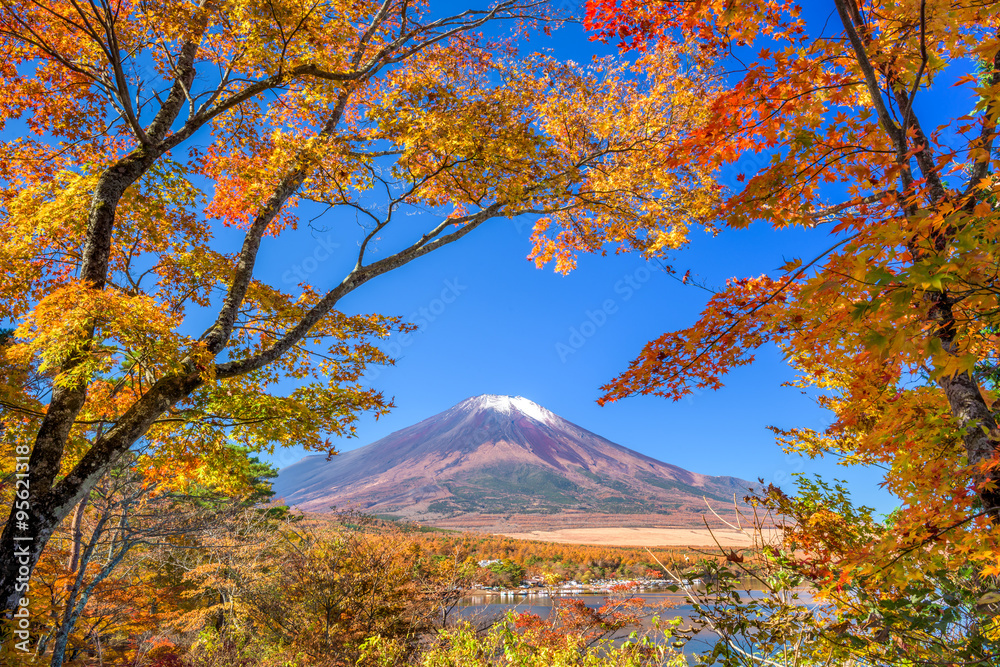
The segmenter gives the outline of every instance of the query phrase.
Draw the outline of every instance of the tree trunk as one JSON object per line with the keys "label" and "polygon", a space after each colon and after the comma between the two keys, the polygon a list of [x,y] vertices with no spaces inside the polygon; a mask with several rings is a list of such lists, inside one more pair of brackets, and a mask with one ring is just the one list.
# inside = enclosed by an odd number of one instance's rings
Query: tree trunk
{"label": "tree trunk", "polygon": [[[968,372],[951,377],[938,379],[938,383],[945,392],[952,414],[961,429],[967,456],[969,466],[981,466],[996,459],[1000,452],[1000,439],[995,418],[982,395],[977,384]],[[982,510],[989,515],[994,524],[1000,524],[1000,471],[995,467],[990,470],[977,469],[973,473],[973,478],[977,485],[977,494],[983,505]]]}
{"label": "tree trunk", "polygon": [[72,529],[72,536],[71,553],[67,564],[67,568],[70,573],[75,573],[79,564],[79,560],[82,540],[82,522],[88,499],[85,497],[77,506],[74,515]]}
{"label": "tree trunk", "polygon": [[21,599],[30,597],[30,575],[38,561],[47,542],[62,519],[69,514],[78,501],[79,497],[61,498],[48,497],[31,505],[29,518],[27,522],[16,521],[13,515],[6,522],[0,542],[0,598],[5,602],[5,610],[8,615],[16,609]]}
{"label": "tree trunk", "polygon": [[[18,600],[30,590],[28,579],[53,531],[77,503],[82,499],[111,464],[114,455],[128,449],[181,394],[169,402],[140,400],[123,418],[133,417],[123,435],[109,447],[100,447],[102,440],[98,440],[69,475],[57,483],[65,446],[75,419],[86,400],[87,385],[86,381],[76,385],[55,385],[29,458],[30,516],[28,522],[18,522],[12,510],[0,537],[0,602],[8,615],[16,608]],[[186,101],[195,73],[194,62],[209,19],[207,4],[202,0],[193,13],[192,35],[181,47],[176,64],[177,76],[165,100],[145,132],[143,143],[104,171],[97,182],[89,210],[79,278],[96,289],[103,289],[106,283],[118,204],[127,189],[137,182],[170,146],[162,143]],[[61,365],[60,372],[72,370],[80,361],[72,356]]]}

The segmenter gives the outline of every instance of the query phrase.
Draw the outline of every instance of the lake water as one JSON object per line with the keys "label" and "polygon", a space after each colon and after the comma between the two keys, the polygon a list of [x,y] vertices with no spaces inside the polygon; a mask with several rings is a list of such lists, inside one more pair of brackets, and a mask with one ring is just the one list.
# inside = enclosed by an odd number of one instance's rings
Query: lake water
{"label": "lake water", "polygon": [[[518,596],[470,595],[460,601],[456,611],[460,617],[478,624],[487,622],[501,617],[509,611],[518,613],[529,612],[546,619],[555,605],[552,598],[539,595]],[[644,599],[650,607],[666,603],[667,607],[654,610],[663,622],[679,618],[683,619],[680,627],[688,627],[693,611],[691,605],[684,594],[661,591],[642,591],[636,593],[635,597]],[[684,653],[695,654],[707,649],[714,643],[716,636],[711,630],[703,629],[686,645]],[[605,604],[609,596],[602,594],[563,595],[555,599],[580,599],[589,607],[598,608]],[[643,626],[650,627],[648,621]],[[629,631],[624,631],[623,636],[627,635]]]}
{"label": "lake water", "polygon": [[[543,595],[485,595],[471,595],[462,599],[453,613],[481,627],[505,615],[508,611],[534,613],[546,619],[554,607],[553,599]],[[690,628],[694,609],[684,593],[653,589],[635,592],[634,596],[646,600],[651,612],[655,613],[664,621],[682,618],[680,628]],[[694,634],[693,638],[685,644],[684,653],[689,656],[704,652],[712,647],[717,639],[717,635],[709,629],[702,629]],[[597,608],[605,604],[608,598],[607,594],[565,594],[555,599],[580,599],[589,607]],[[760,583],[748,578],[737,590],[742,599],[754,598],[758,599],[767,595],[762,591],[753,589]],[[809,605],[813,602],[810,593],[799,590],[798,604]],[[704,595],[707,591],[705,585],[697,585],[694,592]],[[630,629],[621,633],[620,638],[626,637]],[[647,629],[652,626],[647,620],[643,624]]]}

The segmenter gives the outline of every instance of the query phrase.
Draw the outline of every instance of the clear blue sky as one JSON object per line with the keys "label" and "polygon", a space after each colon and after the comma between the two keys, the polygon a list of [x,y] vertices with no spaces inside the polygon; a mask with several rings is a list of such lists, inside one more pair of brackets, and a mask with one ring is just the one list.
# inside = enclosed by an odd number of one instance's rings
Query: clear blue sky
{"label": "clear blue sky", "polygon": [[[342,451],[358,447],[444,410],[467,397],[485,393],[522,395],[593,432],[647,455],[697,472],[787,483],[791,472],[816,471],[850,480],[857,499],[885,511],[892,508],[891,498],[877,489],[878,474],[787,456],[776,446],[766,425],[822,427],[827,416],[797,390],[778,386],[792,375],[776,349],[763,350],[755,364],[732,373],[724,390],[700,393],[677,402],[651,397],[638,397],[599,407],[600,386],[614,377],[651,337],[691,324],[709,294],[671,279],[657,267],[634,255],[582,258],[577,270],[565,277],[527,262],[530,226],[502,220],[357,290],[340,303],[345,312],[379,312],[417,319],[424,308],[427,324],[407,340],[390,339],[385,347],[399,359],[394,367],[378,367],[370,384],[396,399],[397,408],[385,418],[361,422],[357,439],[338,442]],[[710,285],[722,285],[728,276],[766,273],[821,241],[795,231],[776,234],[763,227],[713,238],[696,232],[690,247],[677,255],[674,266],[690,268]],[[306,244],[271,264],[271,271],[303,264],[317,247]],[[284,466],[303,456],[299,449],[277,451],[273,461]]]}
{"label": "clear blue sky", "polygon": [[[424,320],[422,328],[407,340],[391,339],[385,348],[398,358],[397,366],[373,371],[369,383],[395,399],[397,407],[387,418],[361,421],[357,439],[338,441],[341,451],[361,446],[448,408],[467,397],[487,393],[521,395],[594,432],[647,455],[700,473],[766,480],[788,488],[791,473],[804,471],[848,480],[854,499],[886,513],[897,504],[879,486],[879,471],[787,456],[778,448],[766,426],[823,428],[830,417],[798,390],[779,386],[793,375],[775,348],[762,349],[755,364],[731,372],[724,389],[673,402],[654,397],[638,397],[599,407],[600,386],[622,371],[646,342],[664,332],[691,325],[709,294],[694,287],[682,285],[637,256],[582,257],[578,269],[566,277],[528,262],[530,221],[493,221],[460,242],[436,252],[359,289],[339,304],[344,312],[377,312]],[[714,237],[695,231],[690,244],[670,261],[682,274],[686,269],[709,285],[724,285],[726,278],[772,272],[791,257],[808,257],[831,244],[825,231],[773,231],[760,225]],[[266,274],[278,281],[296,268],[310,274],[317,287],[331,287],[346,267],[337,260],[314,261],[334,236],[302,229],[293,236],[265,247],[262,258]],[[559,54],[585,63],[600,47],[587,40],[578,26],[558,31],[550,43]],[[271,461],[282,467],[304,455],[299,448],[277,451]],[[832,8],[811,6],[810,26],[818,33]],[[324,223],[336,227],[334,217]]]}

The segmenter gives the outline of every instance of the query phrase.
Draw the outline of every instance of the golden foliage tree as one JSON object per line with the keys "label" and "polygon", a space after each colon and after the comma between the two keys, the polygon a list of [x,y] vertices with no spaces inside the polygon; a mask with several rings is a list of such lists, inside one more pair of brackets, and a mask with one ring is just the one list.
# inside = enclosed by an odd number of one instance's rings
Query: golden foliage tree
{"label": "golden foliage tree", "polygon": [[[3,438],[17,455],[10,472],[29,488],[30,512],[24,519],[11,510],[0,543],[0,592],[8,609],[18,600],[14,544],[29,545],[28,566],[33,568],[53,531],[124,451],[143,441],[142,465],[150,481],[236,486],[231,441],[256,451],[290,443],[330,451],[325,434],[348,435],[359,412],[384,413],[389,402],[360,382],[366,363],[389,361],[372,342],[405,324],[382,315],[350,316],[336,310],[339,299],[381,275],[460,239],[486,223],[520,215],[540,215],[554,239],[540,239],[539,253],[571,265],[563,246],[596,248],[608,242],[651,251],[677,241],[677,229],[659,224],[664,211],[696,210],[714,191],[680,186],[698,175],[665,168],[666,140],[693,107],[671,94],[677,63],[666,61],[636,77],[611,60],[586,68],[523,49],[522,34],[559,23],[541,1],[511,0],[450,15],[408,0],[287,2],[279,0],[96,0],[5,0],[0,6],[3,78],[0,112],[8,137],[1,145],[0,320],[15,323],[14,337],[4,340],[0,383]],[[295,235],[302,207],[316,204],[358,219],[336,229],[343,243],[313,282],[288,289],[260,278],[260,254],[273,237]]]}

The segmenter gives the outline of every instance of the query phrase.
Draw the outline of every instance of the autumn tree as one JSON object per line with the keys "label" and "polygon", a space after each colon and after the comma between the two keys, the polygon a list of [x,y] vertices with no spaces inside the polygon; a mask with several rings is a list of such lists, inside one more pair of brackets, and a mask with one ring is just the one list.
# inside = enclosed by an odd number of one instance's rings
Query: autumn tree
{"label": "autumn tree", "polygon": [[[792,260],[779,275],[734,279],[710,300],[696,325],[652,341],[624,374],[606,387],[606,401],[647,392],[678,399],[696,388],[717,388],[728,370],[752,361],[755,349],[770,342],[781,347],[799,371],[801,385],[831,390],[818,400],[838,417],[824,433],[798,429],[780,435],[789,446],[810,452],[834,450],[855,461],[888,464],[887,485],[920,512],[908,526],[917,541],[973,518],[979,527],[1000,515],[997,421],[991,409],[993,387],[976,384],[974,371],[980,362],[995,363],[998,271],[995,139],[1000,90],[1000,45],[997,3],[902,2],[888,6],[844,0],[829,3],[833,18],[822,34],[804,24],[798,3],[784,0],[736,5],[724,2],[636,4],[592,3],[589,20],[604,36],[625,35],[623,46],[683,55],[691,68],[716,74],[702,79],[707,112],[703,123],[690,128],[675,148],[678,160],[696,162],[712,174],[754,153],[768,156],[761,166],[737,179],[744,184],[721,192],[719,204],[703,215],[702,224],[739,229],[755,221],[830,231],[830,249],[818,256]],[[942,96],[966,95],[968,115],[940,119]]]}
{"label": "autumn tree", "polygon": [[419,543],[412,542],[406,556],[411,565],[412,570],[411,575],[418,585],[420,597],[431,611],[432,617],[427,621],[427,625],[435,625],[445,628],[449,627],[449,619],[469,590],[482,584],[488,580],[487,571],[480,567],[477,560],[468,549],[456,546],[450,554],[422,554]]}
{"label": "autumn tree", "polygon": [[[515,615],[512,611],[507,617],[484,632],[478,632],[468,622],[440,633],[436,644],[420,656],[416,663],[422,667],[444,667],[454,665],[477,667],[530,667],[584,665],[588,667],[650,667],[654,666],[681,667],[688,664],[687,657],[667,645],[673,631],[654,622],[654,630],[634,634],[625,641],[602,638],[589,645],[584,635],[570,631],[565,634],[552,633],[545,623],[525,618],[531,614]],[[398,664],[393,646],[384,642],[371,642],[361,665],[385,665]]]}
{"label": "autumn tree", "polygon": [[795,259],[771,275],[733,279],[711,297],[696,324],[651,341],[623,374],[605,387],[605,401],[652,393],[676,400],[698,388],[718,388],[729,369],[750,363],[761,345],[778,345],[799,373],[795,384],[812,390],[836,418],[825,430],[775,429],[784,447],[811,455],[833,453],[845,462],[884,466],[886,487],[901,499],[902,509],[874,534],[858,534],[848,517],[866,515],[836,493],[803,496],[801,503],[770,495],[771,506],[797,518],[793,542],[813,557],[803,568],[817,585],[832,593],[865,581],[868,596],[897,598],[914,590],[945,590],[932,582],[937,573],[961,571],[971,590],[988,591],[1000,572],[1000,546],[995,525],[1000,522],[1000,432],[995,411],[998,315],[998,190],[996,140],[1000,100],[1000,3],[917,0],[890,3],[846,0],[804,4],[790,0],[639,3],[591,0],[587,19],[598,35],[646,58],[678,57],[697,73],[706,114],[673,146],[677,166],[695,164],[714,177],[731,168],[740,174],[720,192],[719,204],[697,216],[701,225],[738,231],[753,223],[828,232],[825,252]]}
{"label": "autumn tree", "polygon": [[[559,18],[536,0],[510,0],[452,15],[406,0],[343,2],[124,0],[4,0],[0,7],[4,78],[0,106],[3,118],[0,319],[16,326],[13,338],[4,341],[0,403],[8,469],[31,485],[29,514],[9,513],[0,545],[0,592],[8,609],[18,600],[15,549],[28,544],[30,570],[54,530],[122,454],[141,441],[145,452],[139,464],[153,483],[207,479],[221,488],[231,484],[232,442],[256,452],[291,443],[322,451],[333,449],[326,436],[349,436],[359,412],[384,413],[391,403],[361,382],[366,364],[390,362],[373,342],[406,325],[391,316],[343,314],[336,304],[363,284],[468,235],[485,223],[533,214],[563,243],[658,248],[676,241],[676,229],[657,225],[656,233],[634,235],[666,212],[695,209],[712,191],[680,186],[700,179],[664,167],[664,142],[695,108],[672,88],[674,61],[631,77],[626,65],[608,61],[587,68],[524,49],[523,35],[559,25]],[[300,211],[311,218],[326,212],[337,241],[321,270],[296,286],[270,284],[259,260],[275,237],[296,237]]]}
{"label": "autumn tree", "polygon": [[436,601],[426,595],[409,559],[407,538],[397,529],[376,520],[341,513],[337,518],[351,521],[315,528],[283,524],[260,531],[257,526],[231,526],[204,540],[204,549],[187,553],[185,579],[191,586],[190,596],[203,603],[182,617],[180,626],[192,630],[205,630],[221,644],[251,647],[282,647],[291,654],[307,656],[310,664],[355,664],[360,646],[370,637],[394,638],[412,646],[414,636],[427,628],[438,612]]}
{"label": "autumn tree", "polygon": [[[96,651],[134,642],[137,635],[154,631],[177,613],[156,582],[162,562],[173,550],[188,550],[204,535],[247,511],[246,504],[239,499],[211,497],[201,489],[192,494],[169,492],[149,483],[134,465],[136,455],[119,460],[91,491],[88,498],[78,505],[71,525],[61,525],[55,536],[33,576],[36,591],[45,590],[48,613],[35,616],[52,618],[47,627],[36,622],[37,644],[35,655],[44,656],[50,651],[50,665],[57,667],[84,650]],[[250,510],[254,514],[267,516],[265,511]]]}

